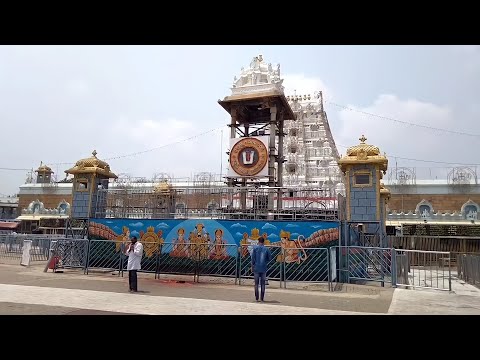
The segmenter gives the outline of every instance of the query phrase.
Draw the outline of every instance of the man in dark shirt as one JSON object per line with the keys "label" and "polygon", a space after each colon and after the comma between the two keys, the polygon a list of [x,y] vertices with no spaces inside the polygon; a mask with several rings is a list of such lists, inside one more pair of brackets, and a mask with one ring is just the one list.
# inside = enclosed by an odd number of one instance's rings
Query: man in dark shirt
{"label": "man in dark shirt", "polygon": [[260,284],[261,290],[260,297],[260,301],[264,302],[265,288],[266,278],[266,274],[268,269],[268,265],[272,257],[270,250],[264,246],[264,240],[261,236],[258,241],[258,245],[254,247],[251,257],[252,261],[252,272],[254,273],[255,287],[255,295],[256,301],[259,301],[259,296],[258,287]]}

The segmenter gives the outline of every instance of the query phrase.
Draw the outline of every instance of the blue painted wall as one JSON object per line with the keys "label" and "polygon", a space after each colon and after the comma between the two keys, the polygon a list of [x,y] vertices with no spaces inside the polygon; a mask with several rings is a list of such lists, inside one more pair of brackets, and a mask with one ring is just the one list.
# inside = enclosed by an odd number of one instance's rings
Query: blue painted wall
{"label": "blue painted wall", "polygon": [[[350,174],[350,189],[349,187],[350,197],[348,207],[350,204],[350,221],[376,221],[377,207],[377,180],[376,167],[369,165],[359,165],[352,167]],[[359,170],[369,170],[372,174],[372,186],[366,187],[354,187],[354,173]]]}
{"label": "blue painted wall", "polygon": [[287,221],[229,220],[195,219],[156,219],[125,219],[91,218],[90,223],[90,237],[96,239],[104,239],[113,240],[122,234],[127,227],[131,235],[140,238],[141,234],[147,233],[148,229],[153,227],[153,231],[167,243],[175,242],[179,230],[183,228],[186,240],[191,232],[197,233],[197,224],[202,224],[202,234],[208,234],[211,240],[215,240],[215,230],[222,230],[225,243],[238,245],[246,237],[250,240],[255,240],[264,234],[271,244],[279,243],[281,232],[288,233],[289,240],[301,239],[303,247],[319,247],[332,244],[338,240],[338,222],[298,221],[293,222]]}

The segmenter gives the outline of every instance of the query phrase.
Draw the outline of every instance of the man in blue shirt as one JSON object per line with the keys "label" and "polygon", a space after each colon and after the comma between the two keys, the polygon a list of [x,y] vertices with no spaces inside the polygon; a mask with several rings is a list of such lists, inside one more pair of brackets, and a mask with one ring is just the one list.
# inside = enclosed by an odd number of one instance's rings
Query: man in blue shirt
{"label": "man in blue shirt", "polygon": [[264,299],[265,291],[266,275],[268,264],[272,258],[271,252],[268,248],[264,246],[264,240],[261,236],[258,241],[258,245],[254,247],[251,257],[252,269],[253,274],[254,272],[255,288],[255,295],[256,301],[259,301],[258,287],[260,283],[261,290],[260,299],[263,303]]}

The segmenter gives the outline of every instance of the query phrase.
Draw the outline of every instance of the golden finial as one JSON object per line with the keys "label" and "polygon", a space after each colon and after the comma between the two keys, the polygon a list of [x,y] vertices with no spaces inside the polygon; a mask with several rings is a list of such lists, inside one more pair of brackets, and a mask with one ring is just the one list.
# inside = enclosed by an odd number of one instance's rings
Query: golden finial
{"label": "golden finial", "polygon": [[96,158],[97,153],[96,150],[93,150],[92,154],[94,158],[95,156]]}
{"label": "golden finial", "polygon": [[363,134],[359,139],[362,144],[364,144],[367,139]]}

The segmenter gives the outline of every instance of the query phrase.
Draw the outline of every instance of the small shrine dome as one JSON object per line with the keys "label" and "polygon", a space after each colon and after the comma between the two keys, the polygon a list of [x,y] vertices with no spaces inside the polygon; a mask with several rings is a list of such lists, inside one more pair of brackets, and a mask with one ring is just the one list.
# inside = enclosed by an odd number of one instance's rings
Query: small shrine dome
{"label": "small shrine dome", "polygon": [[171,184],[168,184],[167,180],[164,180],[162,181],[154,187],[153,192],[158,195],[168,195],[172,192],[172,188]]}
{"label": "small shrine dome", "polygon": [[34,171],[37,173],[53,173],[52,169],[48,166],[42,163],[41,161],[39,168],[36,170]]}
{"label": "small shrine dome", "polygon": [[90,173],[100,175],[105,177],[117,179],[117,175],[111,172],[109,164],[106,162],[97,158],[97,152],[94,150],[91,157],[79,160],[75,164],[75,166],[65,171],[65,173],[74,175],[79,174],[86,174]]}
{"label": "small shrine dome", "polygon": [[380,170],[384,173],[386,172],[388,164],[388,160],[385,154],[381,155],[380,150],[377,146],[371,145],[366,143],[366,139],[364,135],[360,139],[360,144],[351,147],[347,149],[346,155],[341,158],[338,162],[338,164],[344,173],[349,165],[360,164],[375,164],[379,166]]}

